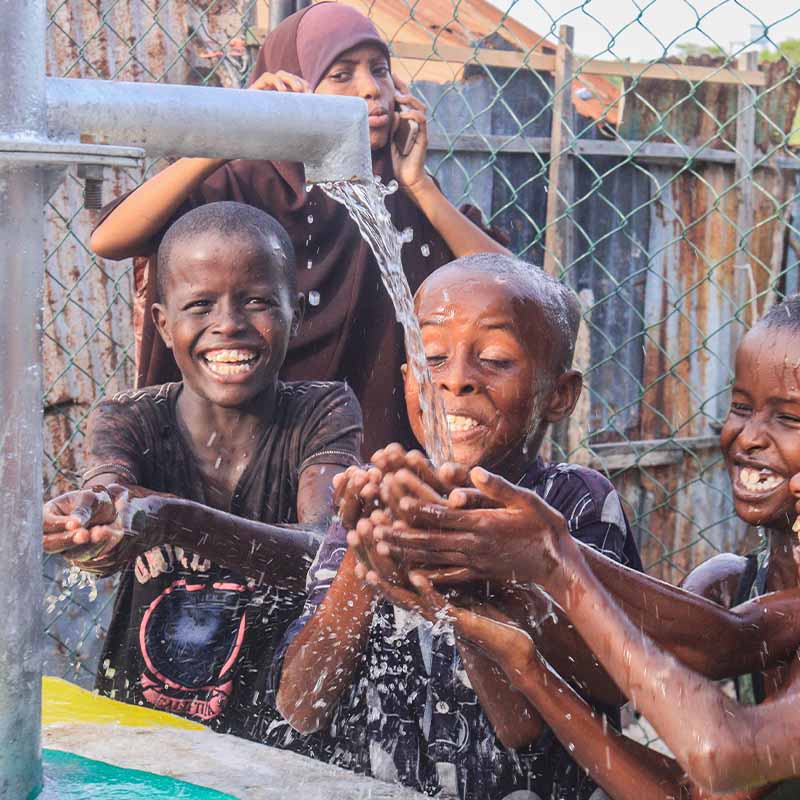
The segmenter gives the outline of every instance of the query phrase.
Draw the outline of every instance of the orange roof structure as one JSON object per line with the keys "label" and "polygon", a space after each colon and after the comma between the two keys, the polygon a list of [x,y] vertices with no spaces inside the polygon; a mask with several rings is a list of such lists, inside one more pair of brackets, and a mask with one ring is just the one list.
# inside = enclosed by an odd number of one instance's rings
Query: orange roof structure
{"label": "orange roof structure", "polygon": [[[555,43],[509,16],[487,0],[338,0],[369,16],[390,44],[417,45],[430,57],[416,58],[394,57],[393,66],[399,78],[409,81],[425,80],[444,83],[461,79],[465,64],[436,58],[435,49],[448,47],[485,48],[551,55],[557,51]],[[594,119],[602,119],[610,125],[618,124],[622,104],[620,88],[607,78],[591,75],[574,80],[572,91],[574,107],[579,114]],[[258,0],[258,25],[266,27],[268,16],[268,0]]]}

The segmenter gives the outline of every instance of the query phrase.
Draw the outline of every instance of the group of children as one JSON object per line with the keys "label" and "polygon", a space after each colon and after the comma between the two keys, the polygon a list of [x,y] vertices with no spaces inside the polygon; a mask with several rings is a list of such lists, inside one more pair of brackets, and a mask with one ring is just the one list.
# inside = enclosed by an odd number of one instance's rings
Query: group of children
{"label": "group of children", "polygon": [[[180,369],[181,381],[122,394],[99,404],[90,418],[83,489],[52,499],[45,507],[44,548],[101,575],[122,573],[98,677],[100,692],[123,701],[165,709],[232,733],[435,794],[445,787],[466,800],[504,798],[614,800],[800,797],[795,745],[800,739],[797,500],[800,482],[800,299],[786,299],[747,334],[738,351],[730,414],[720,435],[739,517],[768,531],[763,550],[752,558],[724,556],[701,565],[680,590],[645,576],[618,494],[604,476],[583,466],[545,463],[537,454],[547,428],[571,414],[581,390],[581,375],[570,367],[581,313],[572,291],[534,267],[499,253],[463,257],[433,272],[414,297],[428,364],[447,413],[455,463],[435,469],[422,454],[391,443],[364,463],[359,402],[345,383],[278,380],[278,373],[302,315],[292,244],[277,221],[251,206],[221,201],[189,211],[170,227],[159,246],[159,284],[152,319]],[[620,733],[619,707],[627,698],[643,711],[677,759],[638,746]],[[414,376],[404,369],[405,402],[412,431],[422,441],[419,390]],[[714,679],[751,674],[737,701],[717,688]]]}

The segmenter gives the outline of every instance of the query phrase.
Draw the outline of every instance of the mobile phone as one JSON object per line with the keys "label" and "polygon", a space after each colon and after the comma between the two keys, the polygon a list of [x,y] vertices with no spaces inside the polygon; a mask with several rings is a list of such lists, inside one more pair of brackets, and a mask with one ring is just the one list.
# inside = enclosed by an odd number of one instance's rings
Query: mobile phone
{"label": "mobile phone", "polygon": [[[397,146],[401,156],[405,156],[409,154],[415,143],[419,130],[419,124],[413,120],[401,119],[394,134],[394,142]],[[402,112],[409,109],[407,107],[397,104],[395,109]]]}

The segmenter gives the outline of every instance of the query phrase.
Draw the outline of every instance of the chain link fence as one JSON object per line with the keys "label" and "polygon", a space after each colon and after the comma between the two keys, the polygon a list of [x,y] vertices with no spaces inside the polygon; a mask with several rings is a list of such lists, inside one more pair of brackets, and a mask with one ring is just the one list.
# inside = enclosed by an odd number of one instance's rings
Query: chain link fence
{"label": "chain link fence", "polygon": [[[662,41],[647,10],[634,10],[621,26],[602,19],[603,3],[578,5],[562,15],[563,2],[505,2],[505,11],[482,0],[347,0],[372,17],[393,48],[395,71],[429,107],[431,139],[429,166],[453,203],[471,202],[510,236],[514,252],[558,275],[579,293],[586,317],[576,356],[587,386],[573,419],[555,431],[547,445],[553,456],[588,464],[605,472],[619,488],[650,574],[675,582],[716,551],[748,551],[757,538],[735,518],[717,441],[726,410],[733,352],[743,331],[775,300],[799,289],[800,205],[797,109],[800,92],[795,61],[800,55],[800,12],[765,19],[762,4],[727,1],[671,4],[690,19],[678,35]],[[83,181],[75,169],[48,202],[45,330],[46,493],[74,488],[82,469],[81,446],[88,412],[102,396],[133,385],[132,264],[93,257],[88,242],[97,211],[84,208]],[[50,0],[48,70],[58,76],[235,86],[244,85],[267,27],[268,9],[260,0]],[[48,672],[91,686],[113,594],[113,581],[100,582],[97,599],[66,586],[62,560],[52,557],[44,563],[48,584]],[[713,40],[712,31],[719,14],[745,11],[758,30],[737,45]],[[106,170],[102,199],[107,202],[161,167],[149,162],[140,171]],[[649,54],[638,62],[615,55],[621,36],[636,35]],[[605,47],[583,50],[580,37],[584,23],[605,31]],[[535,31],[513,17],[524,12],[543,23]]]}

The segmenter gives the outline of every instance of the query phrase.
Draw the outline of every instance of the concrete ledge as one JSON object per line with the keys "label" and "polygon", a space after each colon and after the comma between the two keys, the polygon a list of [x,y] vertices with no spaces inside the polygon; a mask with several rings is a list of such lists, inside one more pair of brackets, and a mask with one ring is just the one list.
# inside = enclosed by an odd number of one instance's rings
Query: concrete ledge
{"label": "concrete ledge", "polygon": [[143,770],[175,778],[236,796],[242,800],[388,800],[418,800],[424,796],[408,789],[361,776],[287,752],[206,730],[193,731],[170,728],[144,728],[89,724],[55,723],[42,727],[42,745],[47,748],[66,751],[126,768]]}

